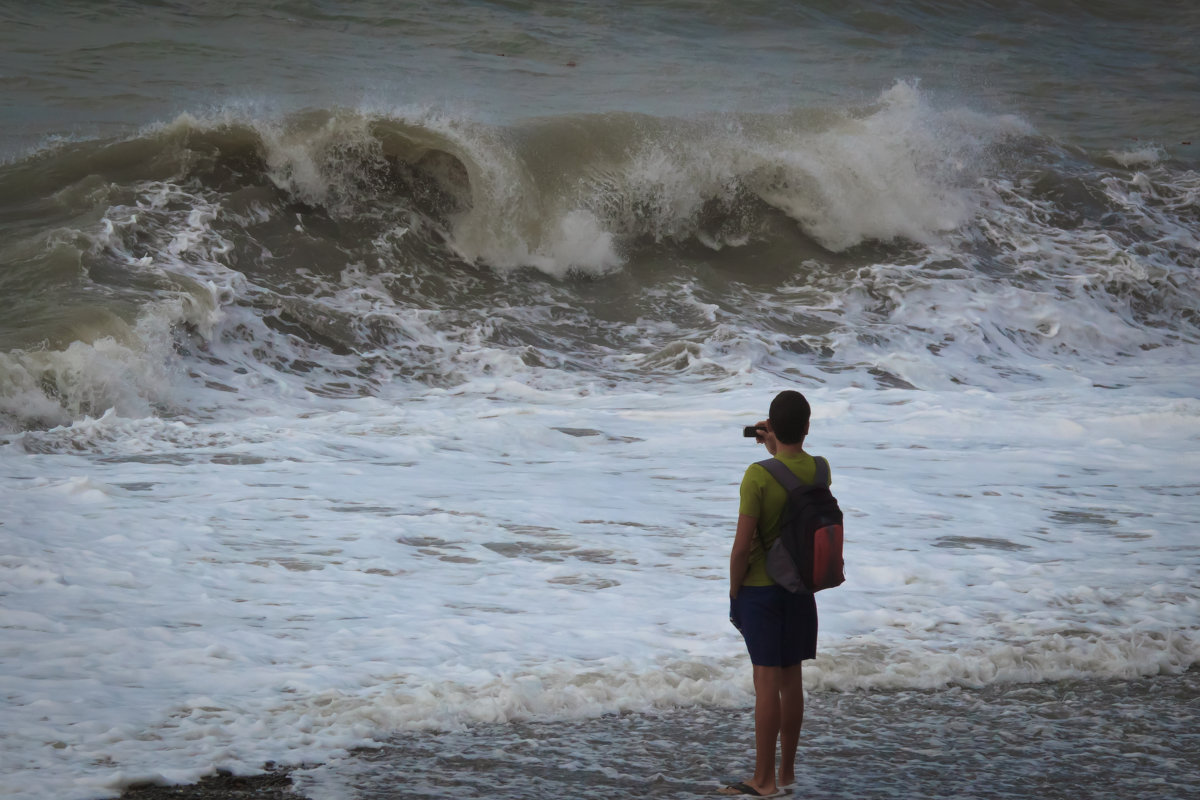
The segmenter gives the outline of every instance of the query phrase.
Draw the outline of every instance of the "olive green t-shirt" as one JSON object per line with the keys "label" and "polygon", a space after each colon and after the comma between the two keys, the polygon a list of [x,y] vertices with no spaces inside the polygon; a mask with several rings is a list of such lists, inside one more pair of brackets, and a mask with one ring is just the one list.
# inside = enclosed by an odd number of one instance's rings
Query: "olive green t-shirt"
{"label": "olive green t-shirt", "polygon": [[[787,499],[786,490],[766,469],[756,463],[748,467],[741,482],[739,514],[755,517],[758,522],[749,560],[749,567],[743,586],[767,586],[775,584],[767,573],[765,554],[778,535],[780,523]],[[778,459],[784,463],[802,484],[812,484],[816,476],[816,465],[813,456],[803,452],[797,455],[776,455]]]}

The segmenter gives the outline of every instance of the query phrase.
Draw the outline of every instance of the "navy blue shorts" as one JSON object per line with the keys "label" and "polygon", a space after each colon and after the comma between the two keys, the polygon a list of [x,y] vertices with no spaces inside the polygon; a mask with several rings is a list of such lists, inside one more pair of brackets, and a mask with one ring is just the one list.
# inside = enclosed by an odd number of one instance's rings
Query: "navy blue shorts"
{"label": "navy blue shorts", "polygon": [[807,593],[791,593],[777,585],[765,586],[741,586],[735,599],[731,599],[730,619],[742,634],[754,665],[789,667],[816,656],[817,613],[814,595]]}

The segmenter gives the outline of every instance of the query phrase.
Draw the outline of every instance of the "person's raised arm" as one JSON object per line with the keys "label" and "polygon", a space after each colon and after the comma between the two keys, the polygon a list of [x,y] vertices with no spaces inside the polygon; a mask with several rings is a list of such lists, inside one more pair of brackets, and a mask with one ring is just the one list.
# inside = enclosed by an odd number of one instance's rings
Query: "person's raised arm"
{"label": "person's raised arm", "polygon": [[777,453],[779,444],[769,420],[761,420],[754,426],[761,431],[756,437],[756,442],[764,445],[769,453],[773,456]]}

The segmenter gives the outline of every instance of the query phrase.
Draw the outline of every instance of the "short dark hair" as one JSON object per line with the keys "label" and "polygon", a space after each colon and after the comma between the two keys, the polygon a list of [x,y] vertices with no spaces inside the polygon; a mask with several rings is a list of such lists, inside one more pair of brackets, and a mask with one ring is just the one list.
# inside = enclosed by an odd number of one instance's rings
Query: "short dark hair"
{"label": "short dark hair", "polygon": [[786,390],[779,393],[770,404],[769,419],[776,438],[782,444],[800,444],[806,435],[811,414],[811,407],[807,400],[799,391]]}

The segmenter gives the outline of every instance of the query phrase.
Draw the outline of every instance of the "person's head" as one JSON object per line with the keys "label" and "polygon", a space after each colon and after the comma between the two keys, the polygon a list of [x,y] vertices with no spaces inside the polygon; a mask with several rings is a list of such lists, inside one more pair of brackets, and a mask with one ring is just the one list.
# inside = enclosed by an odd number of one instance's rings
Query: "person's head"
{"label": "person's head", "polygon": [[771,403],[768,417],[777,442],[788,445],[801,444],[808,432],[811,410],[809,403],[801,393],[793,390],[786,390],[779,393]]}

